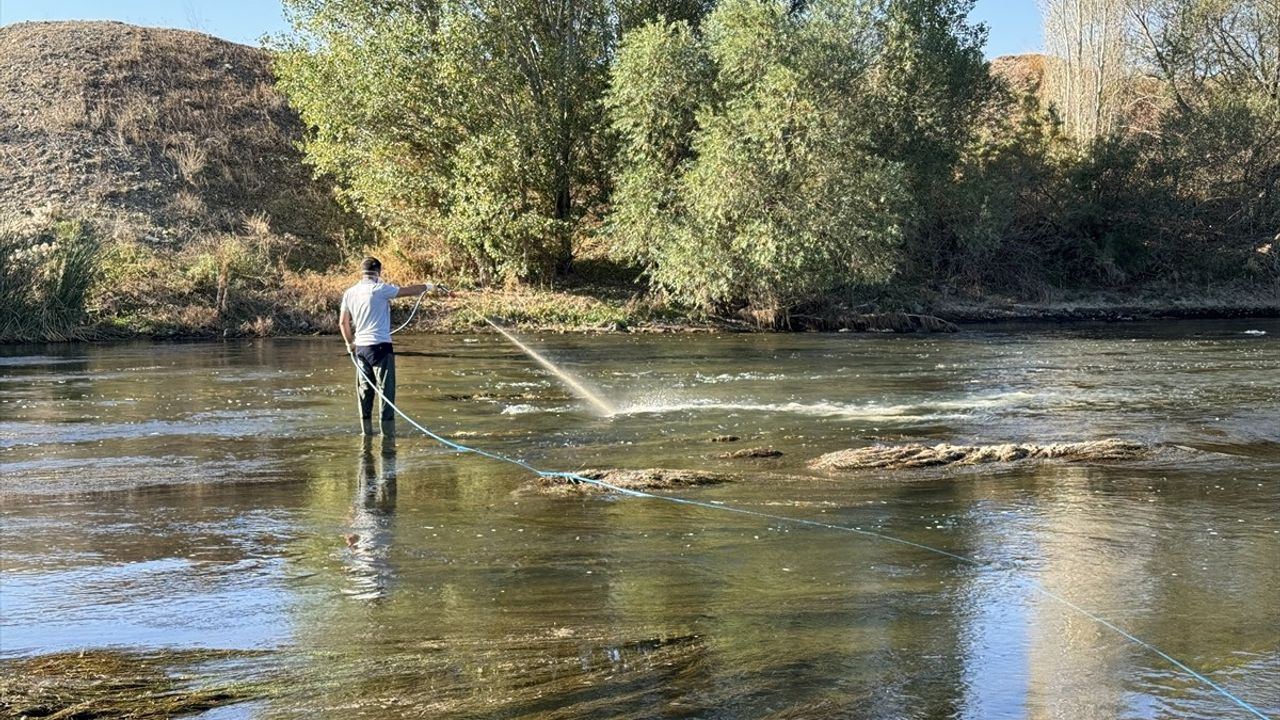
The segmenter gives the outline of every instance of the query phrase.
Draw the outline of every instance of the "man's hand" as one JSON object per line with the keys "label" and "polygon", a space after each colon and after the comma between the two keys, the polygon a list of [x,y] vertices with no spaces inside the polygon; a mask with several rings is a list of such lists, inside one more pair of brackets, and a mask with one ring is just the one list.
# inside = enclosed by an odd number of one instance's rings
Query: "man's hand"
{"label": "man's hand", "polygon": [[340,313],[339,324],[339,329],[349,355],[353,353],[354,330],[350,313],[344,305]]}

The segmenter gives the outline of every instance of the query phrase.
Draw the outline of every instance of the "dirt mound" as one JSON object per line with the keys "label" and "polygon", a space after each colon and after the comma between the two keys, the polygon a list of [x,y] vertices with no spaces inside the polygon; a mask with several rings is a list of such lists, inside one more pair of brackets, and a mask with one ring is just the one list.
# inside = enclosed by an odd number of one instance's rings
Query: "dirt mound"
{"label": "dirt mound", "polygon": [[[633,490],[667,490],[693,486],[718,484],[733,481],[732,476],[698,471],[652,468],[648,469],[589,469],[576,473],[589,479],[602,481],[617,487]],[[607,488],[563,478],[541,478],[526,486],[523,490],[543,494],[570,494],[608,492]]]}
{"label": "dirt mound", "polygon": [[1011,463],[1026,460],[1057,460],[1069,462],[1111,462],[1141,459],[1153,452],[1151,447],[1137,443],[1114,439],[1096,441],[1040,445],[1036,444],[1009,444],[974,446],[960,446],[945,444],[933,446],[918,444],[888,446],[880,445],[834,452],[819,457],[809,463],[810,468],[820,470],[911,469],[958,465],[973,465],[989,463]]}
{"label": "dirt mound", "polygon": [[304,128],[274,85],[268,52],[190,31],[138,27],[115,22],[30,22],[0,27],[0,198],[0,213],[28,213],[45,205],[117,220],[135,240],[182,242],[209,232],[240,232],[247,223],[304,238],[333,237],[356,222],[338,209],[328,185],[313,180],[296,145]]}
{"label": "dirt mound", "polygon": [[990,71],[993,76],[1004,81],[1010,89],[1020,93],[1039,93],[1043,87],[1047,60],[1046,55],[1035,53],[1000,56],[990,61]]}

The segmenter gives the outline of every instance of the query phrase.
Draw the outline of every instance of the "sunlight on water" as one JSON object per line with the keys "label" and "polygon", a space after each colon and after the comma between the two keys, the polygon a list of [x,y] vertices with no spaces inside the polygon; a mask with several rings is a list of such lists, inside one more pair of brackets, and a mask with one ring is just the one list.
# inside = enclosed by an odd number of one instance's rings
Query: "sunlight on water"
{"label": "sunlight on water", "polygon": [[[1280,715],[1280,628],[1273,599],[1280,593],[1280,382],[1280,322],[1253,321],[973,330],[953,336],[538,336],[533,344],[551,358],[572,358],[575,379],[618,412],[602,418],[498,335],[398,337],[399,406],[440,434],[550,470],[671,468],[724,475],[725,484],[663,491],[703,503],[696,507],[640,498],[541,494],[528,470],[447,450],[402,424],[398,436],[359,438],[351,367],[329,337],[214,343],[0,348],[0,523],[3,527],[0,674],[8,658],[99,648],[166,649],[221,648],[262,654],[200,668],[190,677],[269,685],[232,717],[647,718],[1210,718],[1250,717],[1215,689],[1036,590],[1041,587],[1170,654],[1268,715]],[[823,453],[871,444],[1083,440],[1106,437],[1177,446],[1176,454],[1117,464],[1026,464],[911,471],[817,472],[807,464]],[[764,447],[783,453],[769,458],[733,457],[733,450]],[[813,522],[808,526],[723,510],[730,507]],[[830,528],[856,528],[909,541],[909,545]]]}

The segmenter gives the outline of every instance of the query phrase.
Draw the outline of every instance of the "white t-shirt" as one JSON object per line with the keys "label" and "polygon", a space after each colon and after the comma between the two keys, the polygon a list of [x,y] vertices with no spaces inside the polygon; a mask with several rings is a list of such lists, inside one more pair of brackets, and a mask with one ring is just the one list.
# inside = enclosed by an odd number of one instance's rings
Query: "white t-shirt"
{"label": "white t-shirt", "polygon": [[368,278],[364,278],[344,292],[341,308],[351,315],[354,332],[353,345],[366,346],[392,342],[390,318],[390,301],[398,295],[399,286]]}

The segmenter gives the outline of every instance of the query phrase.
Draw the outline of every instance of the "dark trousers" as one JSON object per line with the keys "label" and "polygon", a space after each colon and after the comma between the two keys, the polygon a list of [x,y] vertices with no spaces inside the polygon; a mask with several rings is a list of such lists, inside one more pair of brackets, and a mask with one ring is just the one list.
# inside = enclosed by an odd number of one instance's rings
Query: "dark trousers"
{"label": "dark trousers", "polygon": [[369,384],[370,380],[376,383],[387,400],[382,403],[381,414],[381,421],[394,421],[395,412],[387,401],[394,402],[395,396],[395,371],[394,354],[391,342],[369,346],[358,346],[355,351],[355,357],[360,369],[357,375],[357,391],[362,422],[371,420],[374,400],[377,394]]}

